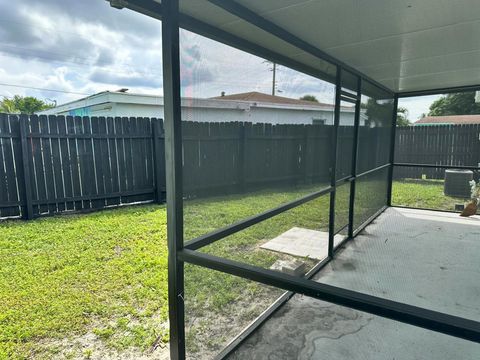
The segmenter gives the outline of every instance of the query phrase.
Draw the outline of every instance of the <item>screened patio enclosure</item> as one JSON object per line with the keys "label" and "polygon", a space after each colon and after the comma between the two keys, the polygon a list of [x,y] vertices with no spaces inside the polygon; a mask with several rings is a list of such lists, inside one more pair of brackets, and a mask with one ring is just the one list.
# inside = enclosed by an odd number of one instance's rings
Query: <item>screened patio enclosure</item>
{"label": "screened patio enclosure", "polygon": [[[431,94],[480,90],[480,2],[471,0],[451,1],[343,1],[163,0],[108,0],[113,7],[135,10],[162,21],[162,49],[168,222],[170,351],[172,360],[189,357],[189,339],[225,336],[222,331],[198,326],[189,317],[189,307],[199,307],[188,302],[190,291],[195,291],[195,276],[218,277],[218,286],[204,291],[218,294],[229,287],[244,295],[243,308],[261,300],[267,308],[238,313],[249,317],[248,326],[236,328],[238,336],[227,340],[210,355],[220,357],[239,356],[246,343],[253,350],[252,336],[268,328],[289,330],[273,324],[287,307],[300,309],[298,315],[317,332],[325,322],[333,321],[324,309],[334,305],[343,318],[352,320],[348,333],[355,333],[375,318],[379,331],[369,334],[373,338],[389,327],[405,326],[404,334],[436,337],[439,342],[457,341],[455,349],[467,349],[468,356],[480,355],[480,324],[478,304],[466,304],[461,312],[451,309],[441,299],[414,301],[405,283],[419,281],[414,272],[419,271],[428,279],[427,269],[415,265],[432,255],[427,250],[432,244],[404,240],[413,227],[421,228],[436,215],[422,213],[413,215],[406,210],[397,218],[399,209],[392,208],[392,179],[399,168],[420,168],[480,170],[479,164],[438,162],[432,163],[396,163],[394,154],[397,106],[399,98]],[[249,60],[237,51],[257,57],[251,64],[263,61],[282,66],[292,86],[322,89],[319,105],[327,115],[302,124],[276,114],[275,123],[253,123],[248,121],[248,111],[242,112],[236,121],[215,121],[212,114],[195,111],[195,100],[182,101],[181,96],[201,97],[214,83],[207,70],[209,60],[220,59],[225,69],[216,89],[229,88],[229,81],[236,81],[239,88],[255,87],[256,73],[242,70],[241,65]],[[456,231],[470,239],[460,258],[454,253],[458,247],[450,246],[435,250],[452,259],[452,267],[464,259],[471,280],[478,273],[479,235],[475,224],[456,224]],[[222,201],[209,215],[196,211],[198,203],[204,197],[221,197]],[[303,260],[305,270],[302,276],[284,271],[282,261]],[[461,276],[443,283],[442,276],[432,276],[433,296],[442,296],[442,286],[461,281]],[[270,332],[259,337],[271,344],[284,345],[288,339]],[[391,283],[387,290],[404,289],[391,296],[375,288],[376,280]],[[390,238],[389,260],[374,262],[383,256],[376,244],[387,244]],[[199,50],[197,35],[212,40],[211,50]],[[301,311],[303,305],[318,308],[322,316],[306,316]],[[479,293],[478,282],[465,283],[470,299]],[[205,307],[228,307],[228,299],[206,302]],[[213,327],[234,321],[228,317],[207,323]],[[332,351],[331,345],[316,342],[317,351]],[[297,109],[304,112],[311,109],[309,103],[296,103]],[[286,110],[287,104],[269,103],[266,107]],[[339,266],[350,273],[344,278],[334,272]],[[231,49],[221,53],[215,43],[228,45]],[[424,226],[431,235],[442,226]],[[441,221],[453,223],[457,220],[438,214]],[[281,244],[295,249],[270,251]],[[248,103],[250,107],[264,111],[258,103]],[[390,340],[392,348],[399,347],[400,340]],[[311,248],[306,245],[308,236],[313,239]],[[397,219],[406,222],[396,229]],[[362,270],[363,278],[351,275]],[[336,356],[352,357],[343,351]],[[245,353],[244,358],[255,358],[251,353]],[[354,341],[342,347],[356,346]]]}

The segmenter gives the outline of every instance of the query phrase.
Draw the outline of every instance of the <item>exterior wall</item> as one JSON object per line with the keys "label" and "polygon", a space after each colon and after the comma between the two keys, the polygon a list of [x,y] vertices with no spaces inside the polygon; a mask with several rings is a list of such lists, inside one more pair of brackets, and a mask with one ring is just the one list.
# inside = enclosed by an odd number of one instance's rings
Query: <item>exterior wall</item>
{"label": "exterior wall", "polygon": [[[245,121],[255,123],[286,124],[312,124],[312,119],[325,120],[325,124],[329,125],[333,125],[333,112],[323,111],[298,110],[275,108],[266,108],[252,107],[248,110],[224,109],[188,108],[183,107],[182,110],[182,119],[186,121],[211,122]],[[351,119],[352,126],[354,113],[350,114],[346,114],[346,117]]]}
{"label": "exterior wall", "polygon": [[[182,119],[186,121],[211,122],[229,122],[234,121],[243,122],[281,124],[312,124],[313,119],[320,120],[325,120],[326,125],[333,125],[333,111],[313,110],[299,110],[280,108],[268,108],[251,106],[248,110],[242,109],[222,108],[182,107]],[[92,105],[55,112],[50,109],[50,113],[54,113],[60,115],[85,116],[108,116],[113,117],[117,116],[136,117],[150,117],[163,118],[164,114],[163,105],[115,103],[106,103],[104,104]],[[354,114],[353,109],[341,112],[341,125],[353,125],[354,119]]]}
{"label": "exterior wall", "polygon": [[304,110],[282,109],[263,108],[253,107],[250,112],[250,121],[254,123],[288,124],[312,124],[312,119],[325,120],[326,125],[333,125],[333,111],[316,111]]}

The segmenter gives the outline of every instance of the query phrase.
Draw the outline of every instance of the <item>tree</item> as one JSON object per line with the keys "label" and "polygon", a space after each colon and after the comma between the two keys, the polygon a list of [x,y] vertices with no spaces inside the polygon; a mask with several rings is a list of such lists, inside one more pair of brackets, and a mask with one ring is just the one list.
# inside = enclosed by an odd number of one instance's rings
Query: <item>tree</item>
{"label": "tree", "polygon": [[397,126],[407,126],[411,125],[410,121],[408,119],[408,109],[404,107],[398,107],[397,110],[397,117],[396,122]]}
{"label": "tree", "polygon": [[32,114],[36,112],[52,108],[55,106],[44,101],[30,96],[24,97],[16,94],[13,98],[4,98],[0,103],[0,112],[11,113]]}
{"label": "tree", "polygon": [[431,116],[457,115],[464,114],[468,115],[471,114],[480,114],[480,103],[475,103],[475,92],[463,92],[461,93],[451,93],[444,96],[433,102],[430,107],[428,115]]}
{"label": "tree", "polygon": [[319,102],[315,96],[313,95],[311,95],[307,94],[303,96],[298,99],[306,101],[316,102],[318,103]]}
{"label": "tree", "polygon": [[386,122],[390,121],[390,125],[391,123],[393,106],[391,101],[385,101],[377,100],[373,98],[368,98],[366,104],[361,102],[361,108],[365,109],[365,115],[367,119],[366,123],[371,126],[381,126]]}
{"label": "tree", "polygon": [[18,111],[15,107],[13,100],[5,97],[0,103],[0,112],[5,113],[17,113]]}

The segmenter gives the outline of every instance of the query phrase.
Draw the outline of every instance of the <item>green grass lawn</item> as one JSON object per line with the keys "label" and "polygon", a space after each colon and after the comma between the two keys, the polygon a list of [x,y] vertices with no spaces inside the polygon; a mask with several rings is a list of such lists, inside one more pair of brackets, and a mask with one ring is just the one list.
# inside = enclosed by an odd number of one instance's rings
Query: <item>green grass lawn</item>
{"label": "green grass lawn", "polygon": [[455,204],[465,204],[470,199],[457,198],[444,195],[443,190],[444,182],[441,180],[405,180],[403,181],[394,181],[392,189],[392,205],[399,205],[413,207],[433,209],[453,211],[455,210]]}
{"label": "green grass lawn", "polygon": [[[167,322],[167,272],[166,211],[164,205],[145,205],[103,211],[89,214],[56,216],[28,222],[20,221],[5,221],[0,224],[0,358],[37,358],[93,356],[96,349],[69,345],[88,332],[106,348],[120,352],[130,348],[147,351],[154,345],[168,339]],[[233,196],[188,202],[185,207],[186,238],[191,238],[293,199],[313,190],[309,188],[292,191],[255,193],[249,196]],[[208,270],[186,266],[186,308],[195,318],[210,317],[217,313],[224,313],[236,300],[263,295],[265,288],[256,284],[248,284],[243,280],[223,275],[219,278]],[[237,258],[248,259],[260,266],[269,266],[280,256],[263,250],[256,251],[257,244],[265,238],[275,236],[282,231],[268,234],[274,224],[281,224],[276,220],[268,226],[249,228],[248,237],[233,245],[234,239],[225,240],[214,252],[219,256],[235,251]],[[192,351],[200,350],[195,344],[200,329],[206,326],[207,322],[200,321],[190,327],[190,347]],[[301,208],[281,216],[300,225],[296,219]],[[288,229],[288,223],[283,223],[281,229]],[[254,314],[245,314],[245,322]]]}
{"label": "green grass lawn", "polygon": [[[78,336],[89,331],[101,337],[110,347],[123,348],[131,346],[148,347],[159,337],[167,337],[166,327],[157,325],[167,322],[167,278],[166,215],[164,206],[141,206],[106,211],[84,215],[75,215],[51,217],[28,222],[20,221],[4,221],[0,227],[0,358],[50,358],[59,352],[68,357],[63,348],[56,340]],[[72,356],[78,356],[78,349],[71,349]]]}
{"label": "green grass lawn", "polygon": [[[0,224],[0,359],[102,358],[102,351],[124,352],[133,349],[139,354],[148,354],[156,344],[163,344],[168,338],[166,213],[164,205],[145,205],[108,210],[90,214],[57,216],[29,221],[5,221]],[[187,347],[191,353],[213,353],[269,305],[281,292],[246,280],[186,264],[185,298],[187,318]],[[259,245],[294,226],[327,230],[329,197],[324,196],[247,229],[206,247],[202,251],[267,268],[284,255],[260,249]],[[189,239],[296,198],[315,189],[305,188],[292,191],[261,192],[244,196],[233,196],[190,201],[185,206],[185,237]],[[450,206],[452,199],[445,199],[440,184],[422,184],[407,182],[394,185],[394,203],[399,204],[426,207]],[[339,207],[347,207],[348,196],[339,196]],[[339,223],[345,222],[346,213],[338,212]],[[306,259],[308,265],[313,265],[313,261]],[[369,207],[366,197],[362,202]]]}

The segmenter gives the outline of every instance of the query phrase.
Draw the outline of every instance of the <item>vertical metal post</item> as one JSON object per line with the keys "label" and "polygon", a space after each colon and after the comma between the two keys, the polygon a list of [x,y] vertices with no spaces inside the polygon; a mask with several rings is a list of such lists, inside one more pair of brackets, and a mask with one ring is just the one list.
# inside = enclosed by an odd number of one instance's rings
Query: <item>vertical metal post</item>
{"label": "vertical metal post", "polygon": [[398,109],[398,94],[394,94],[394,99],[392,119],[392,124],[390,144],[390,155],[389,162],[390,164],[388,176],[388,183],[387,202],[387,206],[391,206],[393,184],[394,160],[395,147],[396,133],[397,113]]}
{"label": "vertical metal post", "polygon": [[351,172],[353,177],[354,177],[350,185],[349,213],[348,236],[349,238],[353,238],[354,226],[354,212],[356,189],[357,162],[358,154],[358,141],[360,122],[361,93],[362,87],[362,79],[358,76],[357,85],[357,99],[355,105],[354,132],[353,144],[352,159],[352,168]]}
{"label": "vertical metal post", "polygon": [[27,130],[28,115],[21,115],[19,119],[20,133],[22,154],[23,172],[23,180],[25,199],[25,212],[23,215],[24,218],[28,220],[33,219],[32,191],[30,179],[31,174],[29,164],[29,156],[28,149],[27,134],[28,128]]}
{"label": "vertical metal post", "polygon": [[153,158],[154,175],[155,197],[155,202],[159,203],[163,203],[165,200],[164,196],[165,182],[165,145],[163,140],[164,136],[162,129],[160,127],[160,119],[152,119],[152,126]]}
{"label": "vertical metal post", "polygon": [[163,11],[162,32],[163,87],[164,97],[166,178],[167,196],[167,227],[168,249],[168,287],[170,334],[170,356],[172,360],[185,359],[184,295],[184,263],[178,259],[177,252],[183,248],[183,204],[182,199],[183,193],[182,184],[182,138],[180,82],[179,37],[178,14],[178,0],[162,0]]}
{"label": "vertical metal post", "polygon": [[332,148],[330,164],[330,184],[333,188],[333,190],[330,194],[329,224],[329,231],[328,254],[329,257],[333,257],[334,247],[335,223],[335,209],[336,187],[336,173],[337,151],[337,147],[338,129],[340,121],[341,90],[341,67],[337,65],[336,80],[334,119],[332,139]]}

